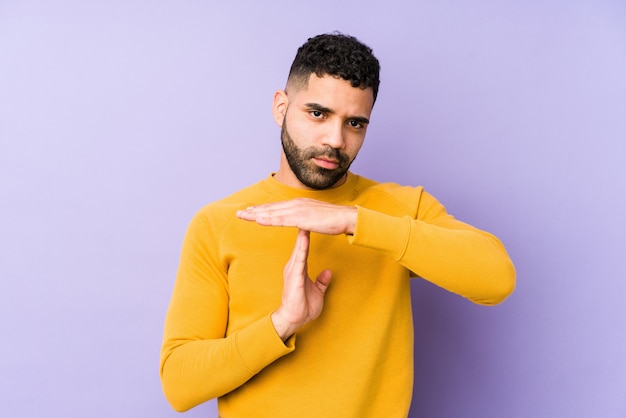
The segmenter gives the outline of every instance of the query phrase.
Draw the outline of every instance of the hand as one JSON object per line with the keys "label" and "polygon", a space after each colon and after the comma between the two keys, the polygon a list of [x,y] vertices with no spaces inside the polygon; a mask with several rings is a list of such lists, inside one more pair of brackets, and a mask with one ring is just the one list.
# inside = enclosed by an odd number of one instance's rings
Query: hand
{"label": "hand", "polygon": [[342,206],[305,198],[297,198],[292,200],[275,202],[247,208],[236,213],[240,219],[256,222],[261,225],[270,226],[285,226],[296,227],[307,231],[333,235],[344,234],[353,234],[356,223],[357,209],[353,206]]}
{"label": "hand", "polygon": [[315,319],[321,314],[324,302],[324,296],[330,282],[332,273],[328,270],[323,270],[317,277],[315,282],[309,278],[307,266],[310,237],[309,231],[299,230],[293,252],[284,269],[284,282],[281,306],[270,316],[278,334],[284,341],[298,329],[308,322]]}

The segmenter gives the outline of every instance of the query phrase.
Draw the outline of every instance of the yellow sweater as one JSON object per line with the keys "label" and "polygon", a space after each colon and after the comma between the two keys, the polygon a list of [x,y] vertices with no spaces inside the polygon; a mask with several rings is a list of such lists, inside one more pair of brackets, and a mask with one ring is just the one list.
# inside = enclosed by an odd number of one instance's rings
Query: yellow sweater
{"label": "yellow sweater", "polygon": [[[515,269],[498,238],[454,219],[435,199],[420,188],[378,183],[350,173],[341,187],[322,191],[308,191],[287,187],[271,177],[202,209],[191,222],[184,241],[179,269],[166,321],[161,358],[161,376],[165,395],[175,410],[183,411],[216,397],[221,418],[310,418],[406,417],[410,406],[413,378],[413,330],[409,277],[420,277],[480,304],[496,304],[505,299],[515,288]],[[356,205],[358,209],[356,230],[353,236],[311,234],[309,269],[312,278],[327,267],[334,275],[326,295],[324,310],[319,318],[309,323],[284,343],[275,332],[269,315],[280,305],[284,266],[293,249],[297,229],[282,227],[265,227],[236,218],[235,211],[254,204],[297,198],[306,197],[343,205]]]}

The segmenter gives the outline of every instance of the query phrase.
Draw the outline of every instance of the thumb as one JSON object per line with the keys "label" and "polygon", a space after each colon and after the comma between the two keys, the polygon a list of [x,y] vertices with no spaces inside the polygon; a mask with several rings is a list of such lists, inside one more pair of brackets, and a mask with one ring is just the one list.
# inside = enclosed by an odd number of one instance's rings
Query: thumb
{"label": "thumb", "polygon": [[331,281],[332,276],[332,272],[330,270],[326,269],[325,269],[318,275],[315,282],[318,289],[323,294],[325,293]]}

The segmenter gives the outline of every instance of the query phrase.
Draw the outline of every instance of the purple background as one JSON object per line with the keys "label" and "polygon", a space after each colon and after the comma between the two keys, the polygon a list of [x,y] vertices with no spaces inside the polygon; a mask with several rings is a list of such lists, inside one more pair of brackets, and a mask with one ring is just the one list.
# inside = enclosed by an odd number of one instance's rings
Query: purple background
{"label": "purple background", "polygon": [[[176,270],[181,240],[189,219],[201,206],[266,176],[279,165],[279,133],[270,113],[272,93],[283,86],[295,50],[308,36],[337,29],[357,36],[374,48],[383,65],[381,90],[364,148],[353,170],[379,180],[426,186],[455,216],[495,233],[504,241],[518,269],[518,289],[502,306],[481,308],[422,281],[413,284],[416,339],[416,377],[411,417],[534,417],[626,417],[626,365],[626,238],[626,3],[620,0],[444,1],[393,1],[241,2],[114,0],[100,2],[7,0],[0,2],[0,401],[3,417],[175,417],[162,394],[157,371],[162,325]],[[214,401],[187,412],[186,417],[215,417]]]}

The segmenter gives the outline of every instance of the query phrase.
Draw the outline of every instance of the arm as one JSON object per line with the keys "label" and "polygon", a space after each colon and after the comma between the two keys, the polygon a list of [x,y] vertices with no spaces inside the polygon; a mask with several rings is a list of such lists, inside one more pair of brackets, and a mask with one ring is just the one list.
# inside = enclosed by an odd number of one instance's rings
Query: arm
{"label": "arm", "polygon": [[161,356],[161,378],[165,395],[175,410],[183,411],[236,389],[269,364],[294,350],[295,338],[290,338],[296,330],[319,315],[322,309],[324,294],[330,281],[330,270],[322,271],[315,282],[309,279],[307,269],[309,234],[305,231],[299,232],[293,252],[284,269],[284,287],[281,306],[275,311],[236,332],[226,336],[229,298],[227,280],[227,267],[220,264],[218,245],[221,230],[213,231],[211,224],[204,216],[196,216],[191,224],[184,241],[179,270],[166,320],[164,338]]}
{"label": "arm", "polygon": [[404,188],[397,193],[403,193],[407,201],[416,200],[414,214],[408,210],[392,215],[363,207],[339,206],[307,199],[297,199],[252,207],[237,213],[240,218],[270,226],[295,226],[315,232],[329,234],[347,234],[350,243],[379,251],[391,257],[419,276],[447,290],[460,295],[480,304],[491,305],[500,303],[513,291],[515,284],[515,269],[503,245],[496,237],[453,218],[435,198],[420,189]]}
{"label": "arm", "polygon": [[184,239],[179,268],[169,308],[166,317],[161,359],[161,379],[165,396],[176,411],[184,411],[201,403],[229,392],[240,386],[266,366],[294,349],[293,339],[283,343],[273,328],[270,313],[237,332],[226,336],[229,297],[227,279],[227,268],[220,259],[218,249],[221,230],[213,226],[222,222],[209,222],[206,215],[198,214],[192,221]]}
{"label": "arm", "polygon": [[433,197],[422,191],[416,216],[390,216],[362,207],[358,208],[358,219],[355,234],[348,239],[352,244],[366,247],[383,252],[411,270],[413,274],[431,282],[449,291],[460,295],[476,303],[486,305],[495,305],[506,299],[514,291],[516,274],[514,266],[502,243],[493,235],[457,220],[446,212],[445,208]]}

